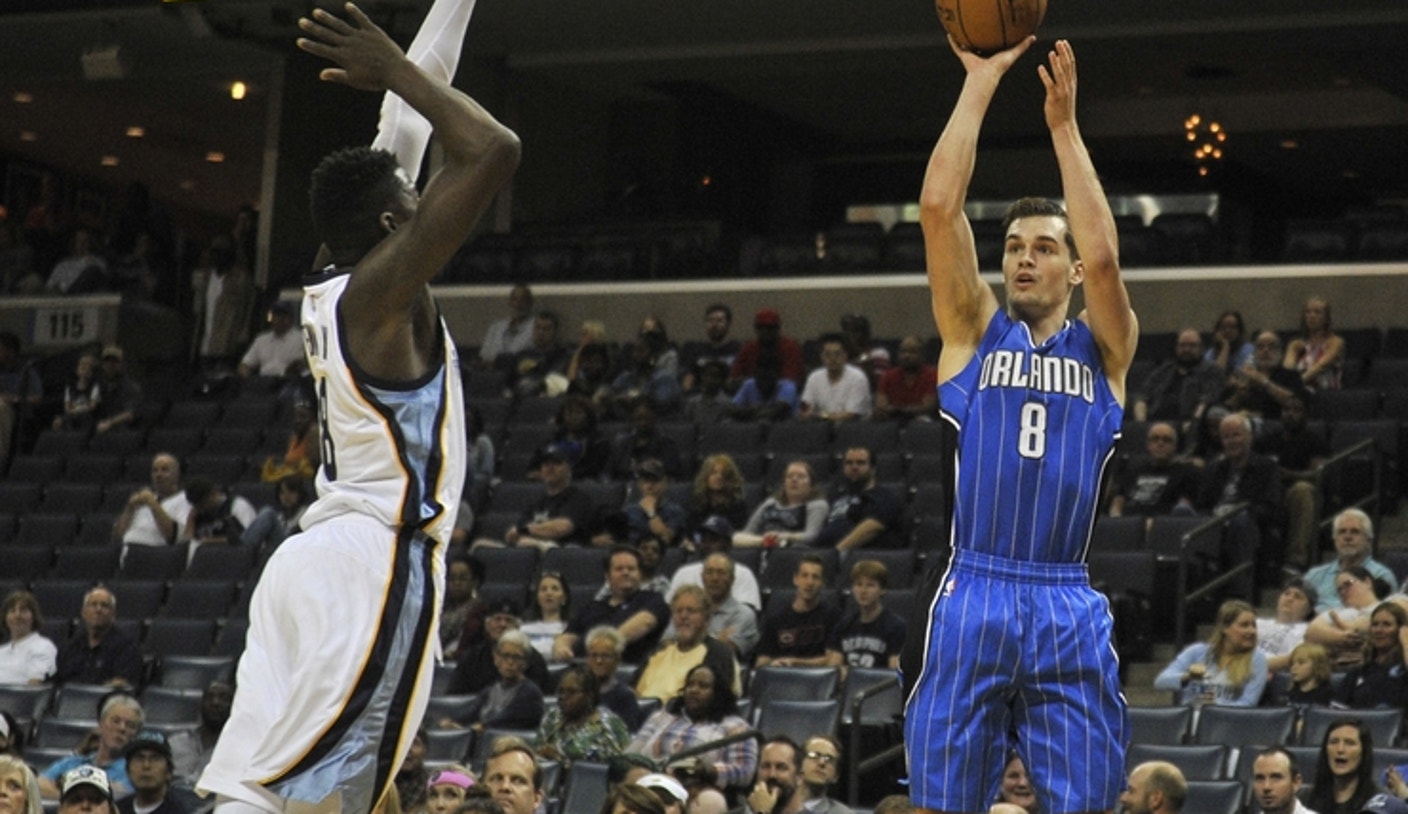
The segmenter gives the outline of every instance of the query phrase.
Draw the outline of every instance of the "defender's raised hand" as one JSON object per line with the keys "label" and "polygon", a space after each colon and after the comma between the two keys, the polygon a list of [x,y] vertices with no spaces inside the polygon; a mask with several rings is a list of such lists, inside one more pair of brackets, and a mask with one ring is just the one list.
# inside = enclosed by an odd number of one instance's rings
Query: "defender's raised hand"
{"label": "defender's raised hand", "polygon": [[1045,65],[1039,66],[1038,71],[1046,90],[1044,110],[1048,127],[1052,129],[1075,120],[1075,114],[1077,79],[1075,56],[1071,46],[1067,40],[1058,40],[1053,50],[1048,54],[1049,68]]}
{"label": "defender's raised hand", "polygon": [[314,9],[310,17],[299,18],[299,28],[309,36],[297,38],[296,44],[300,49],[339,64],[341,68],[326,68],[319,73],[322,80],[341,83],[360,90],[383,91],[387,89],[392,71],[410,64],[401,48],[353,3],[349,2],[345,4],[346,20],[323,9]]}

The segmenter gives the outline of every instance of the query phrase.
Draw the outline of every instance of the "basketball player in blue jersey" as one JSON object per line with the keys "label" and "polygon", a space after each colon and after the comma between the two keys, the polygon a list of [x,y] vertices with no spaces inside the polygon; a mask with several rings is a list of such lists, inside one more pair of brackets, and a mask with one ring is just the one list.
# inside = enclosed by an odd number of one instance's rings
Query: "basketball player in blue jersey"
{"label": "basketball player in blue jersey", "polygon": [[[1038,73],[1045,88],[1044,112],[1060,171],[1067,210],[1047,199],[1020,199],[1007,213],[1002,271],[1007,297],[1005,309],[980,277],[972,232],[964,210],[981,124],[1002,77],[1034,42],[1034,37],[988,59],[954,48],[967,73],[963,89],[929,162],[920,200],[933,312],[943,343],[938,366],[941,416],[957,430],[951,557],[938,572],[907,643],[905,737],[913,802],[928,812],[979,812],[995,799],[1008,748],[1014,745],[1029,770],[1042,810],[1056,814],[1112,810],[1123,784],[1126,725],[1107,603],[1089,584],[1084,563],[1103,471],[1119,434],[1127,371],[1135,349],[1138,326],[1119,272],[1115,223],[1076,124],[1076,63],[1069,43],[1059,40]],[[1073,320],[1068,315],[1072,291],[1084,284],[1086,309]]]}
{"label": "basketball player in blue jersey", "polygon": [[318,498],[302,518],[303,532],[286,540],[267,564],[251,602],[250,623],[233,709],[198,788],[216,793],[218,812],[368,812],[382,803],[423,716],[432,677],[445,547],[451,534],[463,484],[466,440],[458,358],[427,284],[463,242],[518,166],[519,140],[474,101],[419,66],[350,2],[344,19],[320,9],[300,21],[302,50],[334,62],[321,77],[359,90],[394,93],[431,125],[444,155],[420,196],[391,152],[363,147],[338,151],[324,159],[312,177],[313,218],[330,264],[306,281],[302,318],[306,349],[319,398],[323,458],[317,476]]}

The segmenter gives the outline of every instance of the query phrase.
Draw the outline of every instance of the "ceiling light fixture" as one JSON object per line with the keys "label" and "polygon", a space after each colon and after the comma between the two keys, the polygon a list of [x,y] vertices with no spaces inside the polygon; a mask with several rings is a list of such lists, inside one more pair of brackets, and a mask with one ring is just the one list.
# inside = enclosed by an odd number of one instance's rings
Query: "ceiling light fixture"
{"label": "ceiling light fixture", "polygon": [[1211,172],[1211,168],[1223,159],[1223,146],[1227,139],[1226,128],[1214,118],[1195,113],[1186,119],[1183,124],[1186,142],[1194,144],[1193,156],[1199,177],[1207,177]]}
{"label": "ceiling light fixture", "polygon": [[214,164],[224,163],[225,157],[224,153],[216,151],[208,151],[205,157],[206,162]]}
{"label": "ceiling light fixture", "polygon": [[22,91],[16,91],[11,99],[17,104],[29,104],[33,102],[33,97],[30,93]]}
{"label": "ceiling light fixture", "polygon": [[114,167],[118,166],[120,162],[118,157],[114,155],[103,155],[100,161],[101,166],[106,167]]}
{"label": "ceiling light fixture", "polygon": [[125,134],[128,138],[137,139],[145,138],[145,131],[144,127],[134,125],[126,127]]}
{"label": "ceiling light fixture", "polygon": [[243,81],[235,80],[230,87],[230,99],[238,101],[245,99],[248,91],[248,86]]}

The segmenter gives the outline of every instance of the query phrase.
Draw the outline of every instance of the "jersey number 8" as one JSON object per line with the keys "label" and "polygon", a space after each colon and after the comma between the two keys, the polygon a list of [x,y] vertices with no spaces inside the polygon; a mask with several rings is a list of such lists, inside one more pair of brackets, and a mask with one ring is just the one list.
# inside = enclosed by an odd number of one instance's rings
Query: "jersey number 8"
{"label": "jersey number 8", "polygon": [[1047,411],[1045,404],[1029,402],[1023,405],[1020,416],[1020,431],[1017,444],[1019,454],[1027,458],[1039,459],[1044,455],[1046,439]]}

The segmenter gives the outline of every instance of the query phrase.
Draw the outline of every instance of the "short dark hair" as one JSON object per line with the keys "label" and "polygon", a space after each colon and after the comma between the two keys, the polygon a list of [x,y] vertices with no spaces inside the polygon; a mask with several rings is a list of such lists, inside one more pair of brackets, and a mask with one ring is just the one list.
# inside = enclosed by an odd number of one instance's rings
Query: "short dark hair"
{"label": "short dark hair", "polygon": [[311,175],[310,198],[312,217],[320,239],[334,252],[347,252],[355,250],[364,253],[377,243],[384,234],[377,222],[379,217],[404,189],[404,183],[397,175],[398,166],[395,156],[388,151],[362,146],[356,146],[336,151],[324,157]]}
{"label": "short dark hair", "polygon": [[701,663],[689,669],[685,675],[685,679],[678,694],[666,703],[665,708],[673,714],[682,714],[684,707],[685,688],[694,674],[701,670],[709,670],[713,680],[713,698],[705,714],[708,720],[718,722],[730,715],[738,715],[737,697],[734,693],[732,685],[732,676],[723,676],[709,664]]}
{"label": "short dark hair", "polygon": [[1020,218],[1049,216],[1061,218],[1067,222],[1065,241],[1074,260],[1079,258],[1073,235],[1069,227],[1069,217],[1061,205],[1055,201],[1044,197],[1023,197],[1010,205],[1002,222],[1004,238],[1012,223]]}
{"label": "short dark hair", "polygon": [[1271,746],[1261,750],[1254,756],[1258,759],[1264,757],[1272,757],[1277,755],[1281,755],[1285,757],[1287,761],[1291,776],[1294,777],[1302,774],[1302,773],[1297,763],[1296,756],[1282,746]]}
{"label": "short dark hair", "polygon": [[188,480],[184,490],[187,501],[194,507],[205,500],[215,489],[213,482],[206,478],[196,477]]}
{"label": "short dark hair", "polygon": [[846,353],[848,357],[854,354],[848,339],[844,335],[834,332],[830,332],[820,336],[817,347],[820,348],[832,343],[838,344]]}
{"label": "short dark hair", "polygon": [[582,691],[589,697],[591,708],[596,708],[600,702],[600,684],[595,675],[582,664],[574,663],[566,667],[558,677],[558,686],[565,679],[569,677],[576,677],[581,683]]}
{"label": "short dark hair", "polygon": [[792,750],[793,758],[793,765],[794,769],[799,769],[801,764],[802,752],[801,746],[787,735],[775,735],[764,742],[759,752],[771,745],[782,745],[786,746]]}
{"label": "short dark hair", "polygon": [[634,557],[638,568],[641,566],[641,560],[640,553],[636,547],[630,545],[620,544],[616,544],[611,547],[606,558],[603,560],[604,571],[610,572],[611,566],[611,562],[616,555],[624,553]]}
{"label": "short dark hair", "polygon": [[706,316],[715,312],[722,312],[725,316],[728,322],[731,323],[733,319],[733,315],[731,309],[728,305],[721,303],[715,303],[708,306],[705,311]]}
{"label": "short dark hair", "polygon": [[800,573],[802,565],[810,563],[816,565],[822,569],[823,575],[825,575],[825,562],[819,554],[809,552],[801,556],[798,560],[793,574]]}

